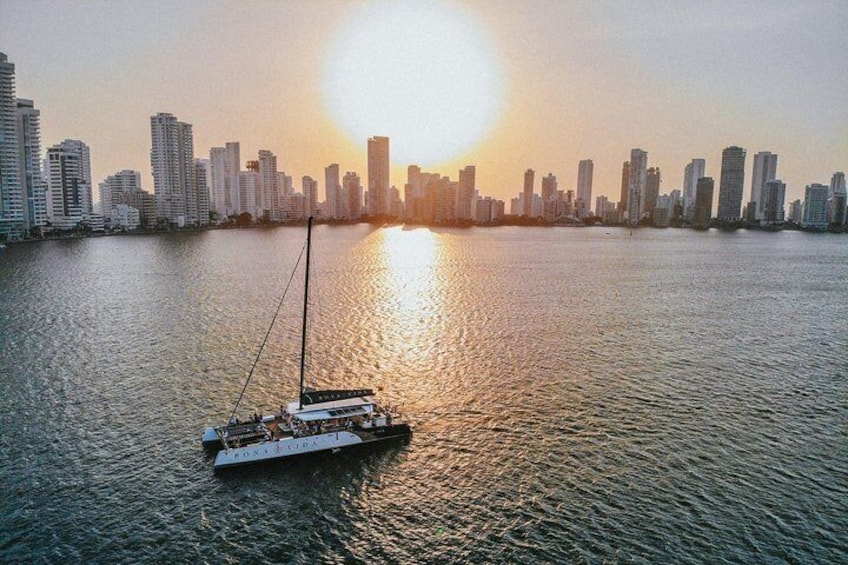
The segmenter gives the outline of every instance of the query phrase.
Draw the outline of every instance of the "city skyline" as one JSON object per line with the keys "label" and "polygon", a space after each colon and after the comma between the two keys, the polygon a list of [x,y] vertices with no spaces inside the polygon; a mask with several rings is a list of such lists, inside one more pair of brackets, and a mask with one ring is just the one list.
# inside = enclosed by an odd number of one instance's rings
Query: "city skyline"
{"label": "city skyline", "polygon": [[[621,163],[635,146],[648,151],[648,166],[664,170],[660,193],[684,188],[683,168],[694,159],[706,159],[705,175],[719,179],[722,149],[736,144],[752,155],[767,151],[781,155],[779,177],[786,185],[786,201],[803,198],[806,185],[827,182],[834,172],[848,169],[848,107],[846,103],[848,55],[838,48],[838,24],[848,13],[848,6],[838,3],[783,7],[721,3],[708,7],[641,5],[637,7],[536,2],[521,12],[505,3],[442,3],[448,22],[465,22],[481,39],[502,81],[502,108],[492,110],[487,131],[464,153],[436,162],[411,159],[391,162],[390,184],[402,190],[408,164],[451,175],[468,165],[476,166],[476,184],[481,193],[507,200],[523,188],[522,170],[556,175],[561,190],[577,189],[578,162],[593,160],[593,195],[619,201]],[[348,34],[347,23],[387,9],[384,2],[251,4],[199,11],[163,2],[153,8],[118,3],[98,6],[63,3],[60,11],[46,5],[12,1],[0,6],[2,49],[16,65],[16,96],[33,100],[41,113],[41,142],[43,149],[66,139],[83,139],[92,151],[92,179],[96,183],[120,170],[141,170],[143,189],[153,192],[148,119],[159,112],[170,112],[193,126],[195,157],[207,158],[209,149],[237,140],[246,156],[268,149],[278,157],[278,169],[295,178],[321,178],[322,169],[332,163],[366,178],[366,138],[353,139],[335,119],[322,90],[334,42]],[[414,80],[427,92],[440,88],[408,67],[409,76],[397,76],[397,83]],[[755,36],[763,30],[783,31],[781,44],[764,47]],[[392,158],[404,141],[376,128],[368,135],[392,137]],[[245,27],[257,10],[264,16],[252,34]],[[422,13],[423,24],[438,26],[431,13]],[[747,203],[751,181],[746,181],[742,200]],[[44,32],[51,34],[51,42],[38,41]],[[237,33],[218,35],[223,27]]]}

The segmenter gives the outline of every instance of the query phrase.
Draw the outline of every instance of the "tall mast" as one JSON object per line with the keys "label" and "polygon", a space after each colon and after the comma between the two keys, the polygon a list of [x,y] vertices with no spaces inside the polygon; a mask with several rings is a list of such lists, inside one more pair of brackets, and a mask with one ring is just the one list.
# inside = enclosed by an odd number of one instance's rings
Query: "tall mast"
{"label": "tall mast", "polygon": [[303,311],[302,334],[301,354],[299,394],[298,400],[299,404],[299,409],[303,408],[302,400],[304,388],[305,365],[307,322],[307,314],[309,291],[309,282],[311,242],[311,233],[313,218],[311,215],[308,219],[306,259]]}

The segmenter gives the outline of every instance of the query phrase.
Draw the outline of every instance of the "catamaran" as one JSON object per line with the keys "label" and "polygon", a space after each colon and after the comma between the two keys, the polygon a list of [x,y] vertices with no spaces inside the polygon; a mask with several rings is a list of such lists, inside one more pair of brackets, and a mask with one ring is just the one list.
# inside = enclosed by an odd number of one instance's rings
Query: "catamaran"
{"label": "catamaran", "polygon": [[[409,425],[401,420],[391,407],[379,403],[372,389],[314,390],[304,387],[306,363],[306,336],[308,308],[312,221],[311,216],[307,223],[306,257],[301,350],[299,395],[297,399],[280,406],[279,411],[265,415],[255,414],[243,421],[235,416],[240,401],[253,373],[252,368],[227,424],[207,427],[202,434],[203,446],[215,454],[214,470],[276,460],[325,451],[336,452],[344,448],[398,439],[408,439],[412,433]],[[255,368],[276,319],[275,314],[253,366]],[[277,308],[278,313],[286,292]]]}

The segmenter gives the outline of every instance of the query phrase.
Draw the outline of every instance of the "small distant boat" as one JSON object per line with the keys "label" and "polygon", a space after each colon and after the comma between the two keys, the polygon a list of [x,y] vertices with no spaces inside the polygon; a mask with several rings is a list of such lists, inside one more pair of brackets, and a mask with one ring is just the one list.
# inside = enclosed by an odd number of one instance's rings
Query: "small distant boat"
{"label": "small distant boat", "polygon": [[411,436],[411,428],[389,407],[378,402],[372,389],[314,390],[304,388],[307,320],[312,221],[310,216],[307,231],[305,279],[299,397],[281,406],[279,411],[268,415],[255,414],[244,422],[235,417],[238,401],[228,424],[205,428],[202,437],[203,447],[215,453],[214,470],[283,459],[323,451],[336,453],[344,448],[392,440],[407,439]]}

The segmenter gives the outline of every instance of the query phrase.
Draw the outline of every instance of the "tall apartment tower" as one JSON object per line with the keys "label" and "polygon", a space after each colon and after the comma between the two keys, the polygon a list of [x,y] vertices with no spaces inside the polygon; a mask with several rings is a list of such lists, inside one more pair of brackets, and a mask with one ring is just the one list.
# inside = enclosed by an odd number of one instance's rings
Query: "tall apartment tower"
{"label": "tall apartment tower", "polygon": [[691,219],[694,213],[695,198],[698,179],[705,177],[705,160],[700,158],[695,158],[684,168],[683,195],[683,206],[684,214],[687,219]]}
{"label": "tall apartment tower", "polygon": [[762,188],[760,194],[763,203],[762,210],[762,221],[769,225],[783,222],[785,215],[785,184],[778,179],[773,179],[765,182]]}
{"label": "tall apartment tower", "polygon": [[756,153],[754,159],[751,190],[751,194],[749,206],[753,209],[753,213],[756,220],[761,220],[765,219],[765,210],[764,199],[762,192],[766,182],[777,178],[777,164],[778,156],[767,151]]}
{"label": "tall apartment tower", "polygon": [[24,229],[27,233],[46,225],[47,215],[46,184],[42,174],[41,148],[40,141],[40,111],[34,108],[33,100],[17,99],[16,107],[16,123],[19,160],[19,176],[23,201],[23,211]]}
{"label": "tall apartment tower", "polygon": [[325,204],[326,208],[325,215],[331,219],[339,218],[338,210],[341,190],[340,179],[340,170],[338,164],[331,164],[325,168]]}
{"label": "tall apartment tower", "polygon": [[714,180],[710,177],[703,177],[698,180],[696,187],[695,204],[693,222],[694,227],[700,229],[708,229],[712,215],[712,207],[714,191]]}
{"label": "tall apartment tower", "polygon": [[803,208],[803,216],[802,223],[804,226],[816,229],[824,229],[828,226],[827,215],[829,186],[816,183],[807,186],[805,189],[805,196]]}
{"label": "tall apartment tower", "polygon": [[548,175],[542,178],[541,185],[542,211],[542,217],[547,222],[554,222],[557,218],[557,191],[558,187],[557,178],[551,172]]}
{"label": "tall apartment tower", "polygon": [[103,210],[103,216],[106,218],[111,218],[112,210],[117,206],[122,204],[131,205],[130,196],[142,190],[141,185],[141,172],[130,170],[123,170],[107,177],[99,184],[100,200]]}
{"label": "tall apartment tower", "polygon": [[589,159],[579,161],[578,166],[577,191],[577,207],[586,211],[587,215],[590,210],[592,194],[593,174],[593,161]]}
{"label": "tall apartment tower", "polygon": [[18,139],[16,124],[17,100],[15,96],[15,65],[9,61],[5,53],[0,53],[0,238],[24,234],[24,202],[19,171],[19,158]]}
{"label": "tall apartment tower", "polygon": [[534,180],[535,174],[532,169],[527,169],[524,174],[523,197],[523,210],[522,215],[526,217],[532,217],[532,209],[534,186]]}
{"label": "tall apartment tower", "polygon": [[627,222],[630,225],[636,225],[641,221],[645,208],[645,193],[647,181],[647,152],[640,149],[632,149],[629,170],[628,195]]}
{"label": "tall apartment tower", "polygon": [[389,206],[388,193],[390,185],[390,150],[388,137],[375,136],[368,139],[368,212],[372,215],[385,215],[389,213]]}
{"label": "tall apartment tower", "polygon": [[848,221],[848,209],[845,208],[848,206],[848,191],[846,191],[846,185],[845,174],[842,172],[835,172],[832,177],[829,189],[831,204],[831,224],[840,227],[845,226]]}
{"label": "tall apartment tower", "polygon": [[92,194],[90,167],[90,154],[88,146],[80,140],[66,140],[47,149],[47,153],[48,211],[48,216],[55,229],[74,229],[88,215],[92,213]]}
{"label": "tall apartment tower", "polygon": [[651,167],[647,169],[646,178],[645,193],[644,202],[645,200],[644,207],[645,213],[653,218],[653,212],[656,205],[659,194],[661,179],[661,173],[659,167]]}
{"label": "tall apartment tower", "polygon": [[721,175],[720,179],[718,212],[717,217],[720,221],[736,221],[741,218],[744,178],[744,170],[746,153],[745,149],[735,146],[731,146],[724,149],[722,153]]}
{"label": "tall apartment tower", "polygon": [[151,117],[151,161],[158,216],[174,226],[179,227],[199,224],[198,196],[196,187],[193,151],[193,137],[191,124],[178,121],[171,113],[159,113]]}
{"label": "tall apartment tower", "polygon": [[473,203],[476,195],[476,166],[470,165],[459,171],[459,179],[456,198],[456,218],[459,220],[472,220],[474,209]]}
{"label": "tall apartment tower", "polygon": [[273,220],[278,220],[282,219],[282,189],[279,182],[279,175],[277,169],[277,158],[274,153],[268,150],[259,150],[258,155],[259,188],[261,195],[260,206],[264,214]]}
{"label": "tall apartment tower", "polygon": [[302,176],[302,183],[303,193],[305,200],[305,217],[313,216],[317,216],[318,208],[317,206],[318,182],[310,176]]}
{"label": "tall apartment tower", "polygon": [[621,185],[619,205],[619,210],[622,216],[622,219],[626,219],[624,215],[628,208],[630,161],[625,161],[622,166]]}
{"label": "tall apartment tower", "polygon": [[357,220],[361,218],[362,214],[362,188],[360,178],[357,173],[348,171],[343,178],[343,190],[347,196],[347,220]]}
{"label": "tall apartment tower", "polygon": [[194,184],[193,188],[196,195],[197,215],[196,225],[201,226],[207,226],[210,222],[211,203],[209,181],[210,164],[208,159],[194,158],[193,162],[194,168]]}

